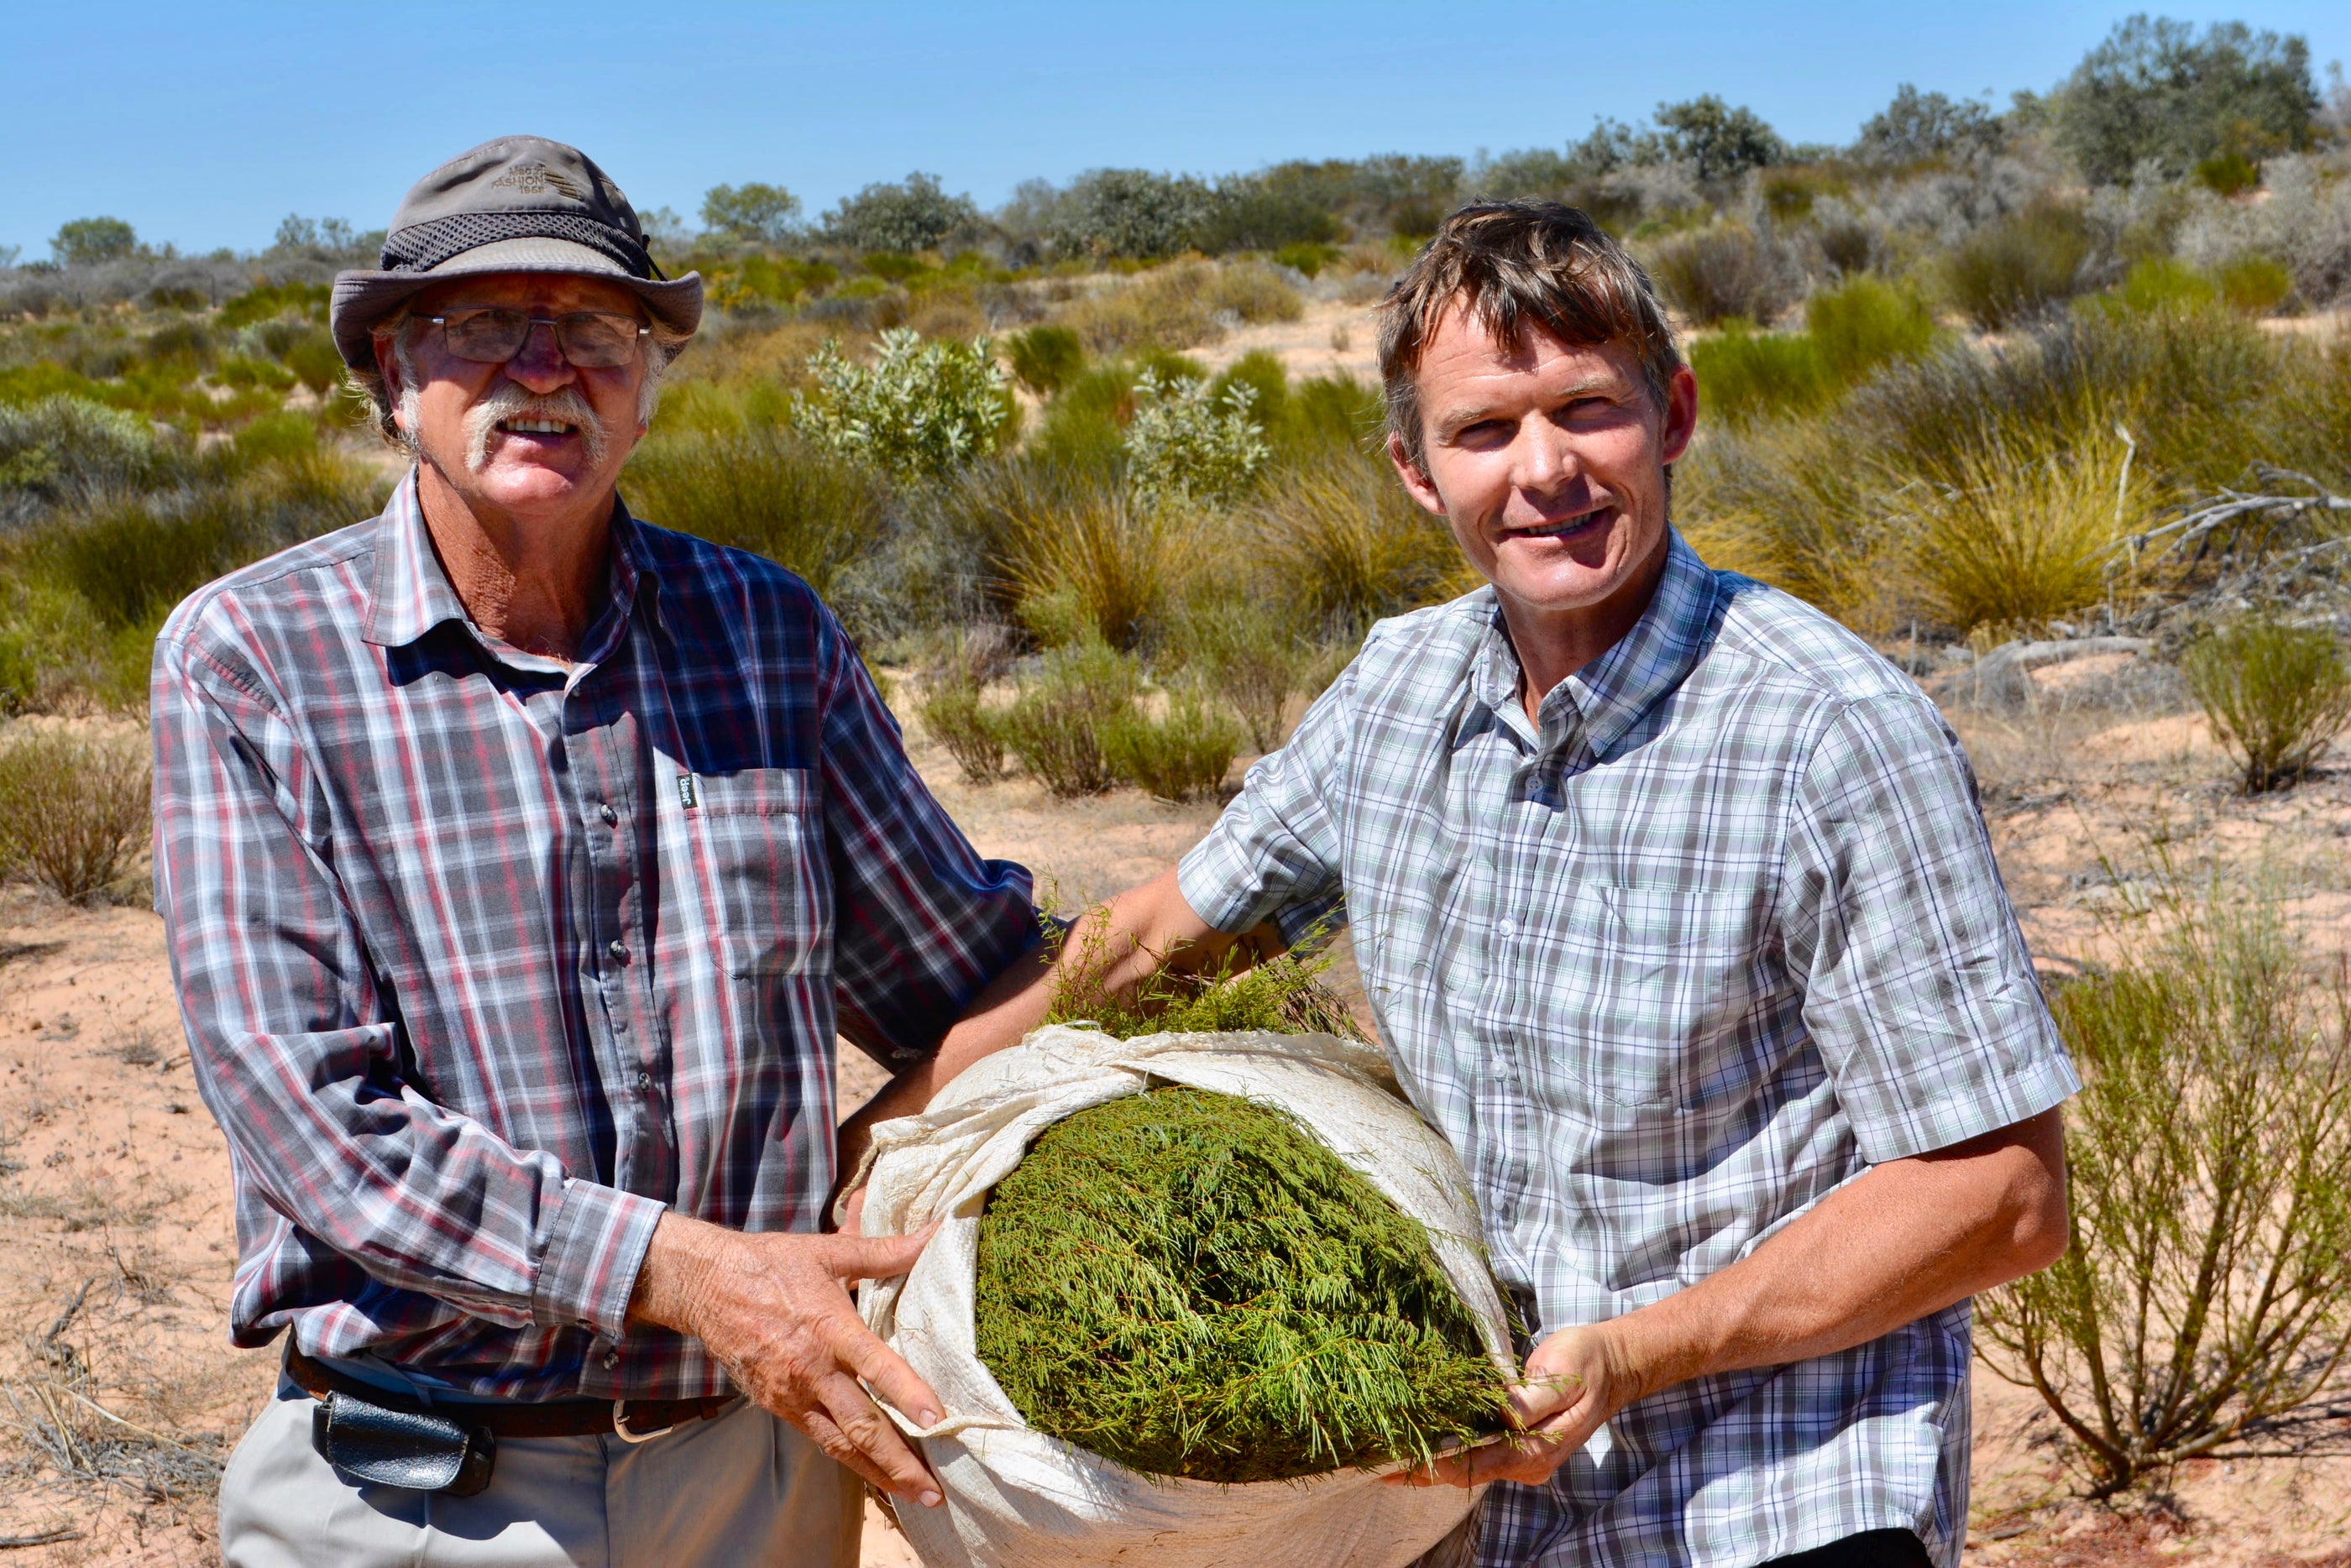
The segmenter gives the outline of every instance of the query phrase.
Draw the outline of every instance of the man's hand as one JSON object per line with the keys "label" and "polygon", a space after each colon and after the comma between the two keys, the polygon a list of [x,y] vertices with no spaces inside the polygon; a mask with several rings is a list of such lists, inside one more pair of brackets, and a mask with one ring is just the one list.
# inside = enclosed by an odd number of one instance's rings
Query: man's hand
{"label": "man's hand", "polygon": [[844,1235],[744,1234],[668,1213],[659,1222],[630,1307],[631,1321],[654,1323],[698,1339],[740,1388],[761,1406],[801,1429],[825,1452],[878,1487],[935,1507],[941,1501],[937,1484],[919,1458],[860,1384],[860,1378],[920,1426],[937,1422],[943,1403],[900,1356],[870,1332],[857,1315],[844,1281],[899,1276],[911,1269],[931,1232],[883,1240]]}
{"label": "man's hand", "polygon": [[1541,1485],[1623,1407],[1646,1392],[1607,1324],[1568,1328],[1546,1339],[1528,1359],[1523,1377],[1510,1391],[1512,1431],[1506,1438],[1387,1478],[1390,1484],[1472,1486],[1502,1480]]}

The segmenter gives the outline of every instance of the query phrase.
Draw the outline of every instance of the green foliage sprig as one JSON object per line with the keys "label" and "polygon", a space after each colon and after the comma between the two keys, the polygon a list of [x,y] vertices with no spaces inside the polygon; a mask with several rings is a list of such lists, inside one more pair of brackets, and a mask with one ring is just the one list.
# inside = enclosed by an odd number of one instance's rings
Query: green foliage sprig
{"label": "green foliage sprig", "polygon": [[979,1236],[975,1320],[977,1352],[1033,1428],[1143,1472],[1230,1483],[1273,1480],[1401,1460],[1424,1463],[1446,1442],[1468,1443],[1506,1425],[1503,1376],[1484,1352],[1475,1321],[1437,1264],[1428,1234],[1286,1113],[1233,1096],[1166,1087],[1083,1110],[1050,1128],[990,1197]]}
{"label": "green foliage sprig", "polygon": [[794,394],[794,421],[811,440],[893,472],[925,478],[939,477],[997,451],[1016,411],[1010,399],[1008,379],[984,336],[967,343],[926,339],[909,327],[883,331],[871,366],[852,364],[831,340],[806,362],[818,385],[813,394]]}

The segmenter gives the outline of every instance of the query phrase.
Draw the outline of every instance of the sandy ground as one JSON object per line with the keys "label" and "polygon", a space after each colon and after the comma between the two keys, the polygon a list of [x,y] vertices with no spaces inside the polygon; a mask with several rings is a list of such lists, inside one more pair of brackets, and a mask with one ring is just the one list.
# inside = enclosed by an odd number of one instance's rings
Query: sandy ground
{"label": "sandy ground", "polygon": [[[225,1147],[191,1089],[156,918],[141,908],[69,909],[19,886],[0,894],[0,1241],[15,1262],[0,1277],[0,1551],[11,1563],[215,1563],[204,1463],[223,1456],[273,1382],[275,1353],[232,1350],[223,1332],[232,1254]],[[2001,861],[2037,955],[2054,972],[2097,950],[2100,918],[2159,855],[2190,868],[2216,858],[2280,877],[2330,946],[2351,930],[2351,883],[2341,847],[2351,828],[2351,768],[2338,767],[2290,792],[2251,804],[2230,793],[2226,761],[2159,683],[2124,701],[2087,701],[2122,670],[2091,668],[2039,671],[2040,703],[2020,713],[1956,716],[1980,772]],[[2074,1501],[2040,1401],[1978,1367],[1972,1558],[2001,1564],[2142,1564],[2191,1559],[2220,1565],[2351,1561],[2351,1457],[2335,1457],[2351,1422],[2323,1423],[2317,1450],[2300,1458],[2196,1463],[2118,1511]],[[1062,909],[1097,898],[1169,865],[1213,820],[1214,807],[1164,807],[1129,791],[1077,805],[1051,804],[1026,779],[974,788],[917,733],[915,761],[983,851],[1038,867]],[[26,1440],[33,1421],[69,1434],[85,1474],[68,1480]],[[912,1565],[904,1540],[870,1518],[864,1562],[871,1568]],[[842,1104],[859,1104],[879,1079],[855,1053],[844,1053]]]}

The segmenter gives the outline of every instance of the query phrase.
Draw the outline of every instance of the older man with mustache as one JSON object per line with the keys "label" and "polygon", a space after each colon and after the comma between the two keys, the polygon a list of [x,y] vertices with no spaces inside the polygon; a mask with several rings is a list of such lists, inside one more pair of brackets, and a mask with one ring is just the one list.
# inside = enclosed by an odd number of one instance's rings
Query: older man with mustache
{"label": "older man with mustache", "polygon": [[[238,1446],[221,1487],[222,1553],[228,1564],[854,1563],[861,1478],[930,1505],[936,1485],[867,1392],[928,1423],[937,1397],[857,1322],[843,1282],[904,1270],[921,1245],[814,1234],[869,1121],[916,1105],[973,1053],[1002,1043],[989,1012],[1036,971],[1028,873],[979,857],[925,790],[853,647],[805,584],[768,562],[639,523],[616,495],[618,472],[651,420],[663,372],[699,321],[699,278],[662,279],[620,189],[576,149],[522,136],[485,144],[426,176],[393,219],[381,269],[338,278],[332,324],[342,353],[414,465],[383,512],[207,586],[172,616],[155,655],[157,888],[200,1090],[229,1138],[241,1251],[230,1315],[236,1343],[258,1346],[290,1328],[278,1394]],[[835,1030],[899,1071],[891,1087],[835,1138]]]}

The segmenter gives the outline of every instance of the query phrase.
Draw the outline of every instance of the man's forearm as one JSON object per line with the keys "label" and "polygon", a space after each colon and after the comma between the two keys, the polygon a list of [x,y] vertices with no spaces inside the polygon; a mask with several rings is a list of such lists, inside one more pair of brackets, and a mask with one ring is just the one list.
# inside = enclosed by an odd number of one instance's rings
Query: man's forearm
{"label": "man's forearm", "polygon": [[1878,1165],[1830,1196],[1739,1262],[1690,1288],[1604,1325],[1637,1381],[1634,1398],[1708,1374],[1791,1363],[1860,1345],[1975,1293],[2045,1266],[2061,1254],[2067,1240],[2060,1113],[2055,1110],[1937,1155]]}

